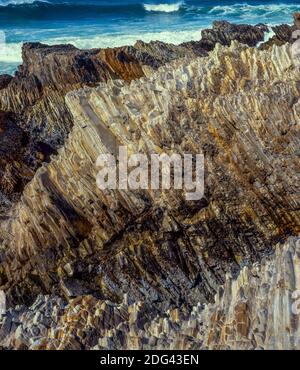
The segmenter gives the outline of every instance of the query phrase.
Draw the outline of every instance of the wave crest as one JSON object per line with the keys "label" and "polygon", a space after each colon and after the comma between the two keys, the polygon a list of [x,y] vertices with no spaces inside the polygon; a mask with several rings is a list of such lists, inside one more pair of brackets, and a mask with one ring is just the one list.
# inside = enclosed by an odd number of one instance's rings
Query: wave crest
{"label": "wave crest", "polygon": [[269,16],[275,13],[280,13],[289,14],[296,10],[300,10],[300,4],[270,4],[250,5],[246,3],[238,3],[240,4],[226,5],[218,5],[213,7],[208,13],[220,16],[237,15],[244,16],[242,15],[249,16]]}
{"label": "wave crest", "polygon": [[178,12],[180,9],[184,4],[184,2],[180,1],[182,2],[179,2],[171,4],[143,4],[145,10],[151,12],[165,12],[167,13]]}
{"label": "wave crest", "polygon": [[42,3],[48,3],[48,1],[46,0],[0,0],[0,7],[12,6],[23,5],[31,5],[37,3],[35,4]]}

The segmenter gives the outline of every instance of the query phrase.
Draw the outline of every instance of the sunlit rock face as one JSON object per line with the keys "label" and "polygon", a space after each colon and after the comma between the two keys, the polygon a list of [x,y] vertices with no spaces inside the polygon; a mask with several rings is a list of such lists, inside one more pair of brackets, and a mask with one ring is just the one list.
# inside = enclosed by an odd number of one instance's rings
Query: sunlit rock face
{"label": "sunlit rock face", "polygon": [[[205,52],[195,52],[183,47],[167,46],[163,49],[162,45],[156,51],[146,45],[133,47],[126,47],[111,49],[95,49],[91,51],[79,50],[70,45],[50,46],[37,43],[23,45],[23,63],[14,77],[6,75],[0,76],[0,106],[1,122],[5,122],[6,126],[11,125],[12,116],[18,131],[22,130],[27,137],[27,142],[16,142],[19,152],[26,152],[18,166],[16,162],[10,162],[6,167],[1,165],[1,173],[4,178],[14,178],[8,181],[19,183],[12,188],[11,196],[7,198],[7,191],[0,186],[0,209],[2,213],[9,208],[13,199],[18,199],[22,193],[25,185],[31,180],[37,168],[41,166],[42,162],[50,162],[50,154],[55,154],[57,149],[63,144],[73,126],[73,118],[65,102],[65,95],[70,91],[89,86],[112,79],[123,79],[127,81],[145,76],[143,69],[151,70],[156,69],[165,63],[184,56],[194,57]],[[27,167],[26,171],[19,168]]]}
{"label": "sunlit rock face", "polygon": [[[270,52],[260,51],[233,42],[230,48],[217,47],[208,58],[196,59],[188,63],[181,61],[163,67],[149,78],[130,82],[112,81],[95,88],[89,88],[68,94],[65,100],[74,118],[74,126],[67,142],[50,164],[42,167],[25,190],[21,200],[11,211],[2,225],[11,235],[11,239],[4,242],[2,266],[5,286],[13,302],[29,295],[24,292],[61,292],[61,282],[69,277],[63,266],[73,264],[71,278],[89,282],[89,289],[100,297],[105,296],[118,301],[126,291],[131,299],[144,299],[157,302],[191,303],[212,299],[219,284],[223,282],[226,271],[237,272],[243,264],[255,260],[280,239],[299,232],[299,163],[297,159],[299,144],[298,70],[294,68],[289,46],[275,47]],[[130,152],[205,153],[205,197],[199,202],[186,202],[183,192],[123,191],[100,192],[95,181],[97,171],[95,164],[98,155],[120,144],[127,145]]]}
{"label": "sunlit rock face", "polygon": [[[182,58],[193,58],[207,55],[208,51],[212,50],[218,42],[224,45],[229,45],[231,41],[236,39],[246,44],[253,46],[264,39],[265,26],[232,25],[227,22],[214,22],[212,29],[203,30],[202,40],[195,42],[188,42],[178,46],[157,41],[146,43],[139,41],[133,46],[128,46],[116,48],[85,50],[80,50],[71,45],[62,45],[50,46],[39,43],[26,43],[23,47],[23,63],[14,77],[7,75],[0,76],[0,112],[14,116],[15,122],[19,129],[25,131],[31,144],[29,150],[27,144],[20,147],[20,151],[29,153],[20,166],[29,168],[25,175],[20,176],[15,175],[13,180],[19,184],[8,197],[5,191],[0,190],[0,210],[2,214],[20,197],[26,184],[31,180],[36,170],[41,166],[42,162],[50,162],[50,154],[55,154],[57,149],[63,145],[73,125],[72,115],[65,103],[65,95],[69,92],[87,86],[94,86],[101,82],[105,82],[111,79],[121,79],[128,81],[142,77],[170,61]],[[0,170],[3,177],[12,178],[12,172],[17,174],[21,171],[18,166],[11,163],[9,168]]]}
{"label": "sunlit rock face", "polygon": [[[299,213],[299,122],[300,114],[298,68],[290,44],[259,50],[234,41],[229,47],[217,44],[210,53],[194,44],[177,46],[138,42],[134,48],[80,51],[70,46],[46,48],[39,44],[24,46],[25,61],[35,57],[35,64],[24,64],[17,76],[0,91],[1,110],[13,106],[34,107],[45,103],[52,112],[38,110],[48,121],[38,120],[39,114],[33,116],[40,125],[45,124],[43,143],[59,151],[34,169],[20,192],[21,196],[1,218],[0,245],[0,290],[4,292],[7,312],[2,318],[0,344],[5,348],[60,348],[72,349],[95,348],[297,348],[299,344],[294,337],[299,331],[297,318],[291,315],[292,290],[300,289],[298,280],[299,252],[296,240],[300,230]],[[185,192],[177,190],[101,191],[96,184],[98,155],[109,152],[116,154],[120,145],[127,147],[129,153],[205,154],[205,195],[200,201],[187,201]],[[10,130],[21,116],[6,116],[0,137],[8,145],[27,136],[26,148],[32,140],[30,113],[26,110],[23,114],[24,129]],[[42,68],[42,59],[52,64],[58,54],[61,66],[50,71]],[[8,161],[23,162],[23,153],[9,151]],[[26,96],[14,91],[19,78],[25,82]],[[288,328],[275,344],[276,334],[286,323]],[[52,93],[59,99],[53,106],[48,102]],[[58,131],[61,138],[54,144],[53,137]],[[62,107],[58,120],[54,120],[58,107]],[[68,76],[65,65],[75,72]],[[29,81],[40,81],[33,89]],[[30,106],[24,99],[33,99]],[[266,312],[269,302],[273,309]],[[277,268],[284,265],[284,273]]]}
{"label": "sunlit rock face", "polygon": [[1,121],[6,126],[11,125],[12,118],[18,130],[24,132],[27,138],[26,142],[15,142],[21,158],[18,163],[15,161],[0,165],[1,177],[12,183],[16,182],[18,186],[10,185],[11,191],[8,197],[6,190],[0,185],[0,212],[8,209],[14,199],[18,199],[22,193],[26,184],[31,180],[36,170],[41,166],[42,162],[50,162],[50,154],[55,154],[57,149],[62,146],[73,125],[72,115],[65,103],[65,96],[67,92],[86,86],[93,86],[97,83],[106,81],[110,79],[122,78],[128,80],[144,76],[141,64],[150,65],[156,68],[160,66],[159,62],[149,55],[141,52],[132,47],[105,50],[81,51],[70,45],[49,46],[37,43],[23,45],[23,63],[14,77],[5,75],[0,77],[0,107]]}

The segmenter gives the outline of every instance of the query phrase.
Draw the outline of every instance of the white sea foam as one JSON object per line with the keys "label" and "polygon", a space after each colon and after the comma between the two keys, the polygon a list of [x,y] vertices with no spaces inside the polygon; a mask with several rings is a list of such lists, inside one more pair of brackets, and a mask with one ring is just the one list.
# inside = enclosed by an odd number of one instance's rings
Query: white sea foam
{"label": "white sea foam", "polygon": [[300,4],[270,4],[254,5],[250,5],[245,3],[243,4],[225,5],[223,6],[221,5],[213,7],[209,12],[211,14],[224,16],[231,15],[238,15],[242,16],[244,15],[248,17],[257,17],[259,13],[259,15],[270,16],[276,13],[286,14],[290,15],[294,10],[300,10]]}
{"label": "white sea foam", "polygon": [[31,4],[32,4],[38,1],[41,2],[48,2],[44,0],[0,0],[0,6],[14,5]]}
{"label": "white sea foam", "polygon": [[60,38],[52,39],[50,43],[70,43],[74,45],[79,48],[115,47],[127,45],[133,45],[137,40],[141,40],[146,42],[155,41],[162,41],[168,43],[179,44],[183,42],[200,40],[201,36],[201,29],[198,28],[196,29],[181,31],[171,31],[153,32],[137,34],[121,35],[112,34],[95,36],[91,38],[80,38],[76,37],[72,38]]}
{"label": "white sea foam", "polygon": [[[118,35],[115,34],[99,35],[89,38],[69,37],[63,37],[53,38],[45,40],[41,40],[41,42],[51,45],[58,44],[72,44],[76,47],[82,49],[117,47],[127,45],[133,45],[137,40],[141,40],[145,42],[156,40],[162,41],[168,43],[178,44],[189,41],[198,41],[201,37],[201,29],[196,29],[181,31],[173,31],[151,32],[142,34]],[[0,62],[7,63],[21,63],[22,61],[21,55],[22,43],[7,43],[4,48],[1,48],[0,53]]]}
{"label": "white sea foam", "polygon": [[269,29],[269,31],[266,31],[264,34],[264,40],[258,43],[257,46],[258,47],[264,43],[268,42],[272,37],[276,35],[274,31],[273,31],[271,27],[272,27],[272,25],[268,25]]}
{"label": "white sea foam", "polygon": [[[2,43],[0,49],[0,62],[11,63],[17,63],[22,61],[21,54],[22,47],[22,43]],[[0,73],[1,75],[1,71],[0,69]]]}
{"label": "white sea foam", "polygon": [[274,36],[276,35],[274,31],[271,28],[270,26],[269,31],[265,32],[264,37],[264,41],[261,43],[267,42]]}
{"label": "white sea foam", "polygon": [[184,2],[182,1],[180,2],[179,2],[171,4],[143,4],[145,10],[151,12],[163,12],[167,13],[178,12],[180,9],[184,4]]}

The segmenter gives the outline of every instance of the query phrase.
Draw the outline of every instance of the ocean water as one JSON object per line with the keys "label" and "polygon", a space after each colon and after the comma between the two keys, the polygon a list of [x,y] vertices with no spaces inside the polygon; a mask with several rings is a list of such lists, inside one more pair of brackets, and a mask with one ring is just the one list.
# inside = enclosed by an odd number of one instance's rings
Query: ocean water
{"label": "ocean water", "polygon": [[245,2],[241,0],[109,0],[51,0],[45,1],[23,0],[0,0],[0,73],[13,73],[21,62],[21,47],[23,42],[32,41],[37,41],[50,44],[70,43],[80,48],[114,47],[124,45],[133,45],[139,38],[145,41],[158,40],[178,44],[185,41],[200,39],[202,29],[211,26],[213,20],[226,20],[237,23],[246,23],[250,24],[265,23],[270,25],[292,22],[291,13],[295,11],[300,11],[300,0],[249,0]]}

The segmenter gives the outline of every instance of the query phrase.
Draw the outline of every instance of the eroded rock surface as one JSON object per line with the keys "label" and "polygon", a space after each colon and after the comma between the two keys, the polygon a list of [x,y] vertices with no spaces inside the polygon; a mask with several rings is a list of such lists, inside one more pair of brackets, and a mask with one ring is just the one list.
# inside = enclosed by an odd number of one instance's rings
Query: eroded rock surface
{"label": "eroded rock surface", "polygon": [[[109,49],[79,50],[71,45],[64,45],[50,46],[37,43],[23,44],[23,63],[14,77],[6,75],[0,76],[0,110],[15,116],[16,123],[20,129],[25,130],[31,141],[36,144],[31,147],[32,158],[39,157],[40,146],[47,146],[46,152],[55,153],[57,149],[63,145],[73,125],[72,116],[65,102],[64,96],[69,92],[87,86],[93,86],[100,82],[105,82],[110,79],[121,79],[128,81],[139,78],[167,63],[182,58],[194,58],[198,56],[206,56],[208,51],[212,50],[217,42],[228,46],[233,39],[252,46],[262,41],[267,27],[262,25],[255,26],[241,25],[233,25],[227,22],[215,22],[212,29],[203,31],[201,40],[197,42],[190,42],[177,46],[156,41],[148,43],[139,41],[132,47],[125,47]],[[33,175],[41,164],[41,160],[34,160],[30,166],[30,170]],[[20,186],[13,195],[16,200],[22,193],[25,186]],[[4,200],[0,203],[3,210],[8,209],[10,204]],[[6,198],[5,194],[1,192],[0,198]],[[9,170],[4,176],[10,176]],[[44,155],[46,161],[50,158]],[[28,181],[33,177],[29,176]],[[18,171],[17,167],[14,171]]]}
{"label": "eroded rock surface", "polygon": [[[4,348],[171,348],[251,348],[300,347],[293,335],[300,330],[289,314],[291,290],[300,288],[296,278],[299,253],[295,238],[300,232],[299,146],[300,138],[299,68],[295,63],[289,44],[259,50],[232,40],[238,29],[224,23],[214,24],[214,31],[206,31],[210,46],[217,42],[216,33],[226,46],[217,45],[208,48],[192,43],[179,46],[139,42],[133,47],[85,51],[69,46],[24,45],[24,63],[15,78],[6,82],[0,91],[1,123],[0,139],[5,143],[2,170],[5,174],[0,183],[2,193],[8,195],[21,180],[21,197],[1,219],[0,244],[0,288],[5,294],[8,312],[2,319],[0,343]],[[205,154],[205,197],[200,201],[187,201],[183,191],[120,190],[100,192],[96,184],[96,159],[102,153],[117,153],[120,145],[127,146],[129,153]],[[24,168],[26,152],[42,138],[41,144],[59,151]],[[253,46],[263,38],[264,26],[247,29],[248,38],[238,40]],[[263,296],[264,291],[275,312],[262,312],[267,301],[252,302],[255,294]],[[290,327],[275,344],[276,332],[287,323]],[[289,286],[278,291],[274,290],[282,278]],[[276,302],[278,294],[286,294],[279,309]],[[277,266],[285,263],[287,267],[283,276]],[[20,142],[21,150],[13,149],[13,142]],[[256,266],[260,266],[262,274],[254,273]],[[13,162],[13,170],[6,166]]]}
{"label": "eroded rock surface", "polygon": [[224,21],[214,21],[212,29],[206,29],[202,31],[202,37],[199,43],[203,49],[209,51],[213,50],[216,44],[218,43],[224,46],[230,46],[231,42],[234,40],[252,47],[256,46],[259,42],[263,42],[265,34],[268,30],[267,26],[263,24],[254,26],[244,24],[238,25],[232,24],[228,22]]}
{"label": "eroded rock surface", "polygon": [[[255,260],[279,239],[299,232],[299,163],[298,159],[299,137],[298,70],[294,68],[289,47],[273,48],[272,52],[258,51],[234,42],[230,48],[216,48],[209,57],[195,60],[189,63],[177,62],[162,68],[147,80],[143,79],[131,82],[111,81],[96,88],[89,88],[67,95],[67,103],[74,117],[74,127],[68,141],[51,163],[41,168],[27,187],[20,202],[13,208],[2,226],[12,235],[12,239],[3,243],[2,273],[5,277],[4,285],[12,301],[41,292],[53,293],[61,291],[60,280],[68,276],[63,266],[69,264],[74,265],[72,277],[88,281],[93,293],[117,299],[127,292],[132,299],[144,298],[151,301],[190,302],[212,298],[218,285],[224,281],[226,271],[232,270],[237,272],[244,263]],[[114,150],[118,144],[127,145],[130,152],[158,153],[163,150],[168,153],[203,152],[206,158],[206,197],[200,202],[187,202],[183,192],[100,192],[95,183],[97,171],[95,163],[99,153]]]}
{"label": "eroded rock surface", "polygon": [[198,304],[189,311],[177,308],[160,312],[143,302],[131,302],[125,293],[122,301],[118,304],[110,301],[98,300],[89,295],[73,299],[68,303],[59,297],[40,295],[30,307],[21,306],[7,312],[0,325],[0,343],[7,348],[28,349],[162,349],[252,349],[299,349],[299,326],[300,295],[293,294],[300,291],[300,239],[291,237],[284,245],[277,245],[274,252],[260,263],[243,268],[237,279],[227,274],[225,285],[219,288],[213,304],[206,305]]}

